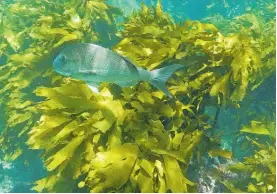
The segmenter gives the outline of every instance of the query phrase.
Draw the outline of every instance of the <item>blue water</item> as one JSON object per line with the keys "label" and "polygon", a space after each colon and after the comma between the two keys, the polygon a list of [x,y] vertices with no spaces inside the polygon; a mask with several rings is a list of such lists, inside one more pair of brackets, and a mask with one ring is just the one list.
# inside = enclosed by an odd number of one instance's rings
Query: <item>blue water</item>
{"label": "blue water", "polygon": [[[217,124],[217,132],[224,130],[223,138],[224,144],[228,149],[232,149],[232,142],[230,141],[236,134],[238,130],[242,125],[247,123],[251,118],[263,113],[271,113],[275,112],[275,106],[271,106],[267,107],[264,103],[265,101],[270,102],[275,102],[276,96],[276,85],[275,74],[266,80],[260,87],[251,94],[252,98],[254,99],[250,105],[247,101],[243,101],[241,105],[241,109],[230,108],[220,112],[219,116],[219,120]],[[256,7],[257,1],[255,0],[226,0],[225,5],[223,0],[161,0],[163,7],[176,21],[182,22],[186,19],[195,20],[202,20],[207,17],[217,14],[220,14],[226,18],[231,19],[244,13],[250,7]],[[46,171],[44,170],[39,154],[41,153],[34,151],[28,153],[26,157],[32,158],[29,167],[25,166],[24,161],[16,161],[12,163],[7,163],[1,160],[1,150],[0,152],[0,192],[31,192],[32,183],[37,180],[45,176]],[[109,0],[113,5],[130,6],[125,9],[133,8],[134,11],[139,8],[142,1],[124,0],[119,0],[120,3],[116,3],[112,0]],[[242,115],[240,124],[234,125],[235,121],[230,117],[235,114]],[[5,126],[3,115],[3,111],[0,111],[0,132]],[[251,110],[257,113],[249,117],[243,113],[245,109]],[[144,0],[143,2],[148,5],[154,4],[158,1],[150,0]],[[216,110],[212,107],[206,110],[211,114],[215,114]],[[242,153],[237,153],[239,160],[246,156]],[[228,8],[226,5],[227,2]]]}
{"label": "blue water", "polygon": [[[220,14],[227,18],[232,18],[240,15],[246,12],[247,8],[252,7],[256,7],[258,1],[254,0],[225,0],[227,1],[221,0],[166,0],[161,1],[163,9],[170,13],[171,16],[177,21],[184,21],[185,19],[196,20],[201,20],[208,16],[216,14]],[[142,2],[148,5],[152,5],[157,3],[157,0],[118,0],[116,1],[112,0],[108,0],[114,5],[118,5],[118,2],[122,2],[122,6],[128,6],[132,5],[129,10],[133,9],[137,9]],[[266,0],[269,2],[275,2],[272,0]]]}

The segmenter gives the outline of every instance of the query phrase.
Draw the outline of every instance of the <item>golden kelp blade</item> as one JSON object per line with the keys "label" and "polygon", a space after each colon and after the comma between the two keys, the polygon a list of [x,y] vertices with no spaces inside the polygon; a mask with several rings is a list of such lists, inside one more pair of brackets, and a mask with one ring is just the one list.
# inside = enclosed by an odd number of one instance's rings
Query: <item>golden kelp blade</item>
{"label": "golden kelp blade", "polygon": [[[228,159],[232,156],[229,151],[220,149],[220,139],[212,134],[212,128],[209,123],[213,119],[204,114],[205,107],[212,106],[223,109],[231,105],[238,104],[248,94],[249,90],[256,88],[269,76],[275,72],[275,58],[271,57],[275,52],[275,20],[264,22],[257,13],[249,14],[231,21],[226,19],[206,23],[188,20],[178,24],[167,14],[163,10],[159,1],[157,6],[149,7],[143,4],[141,9],[126,18],[121,31],[117,32],[115,16],[121,13],[118,9],[110,6],[103,0],[73,1],[38,1],[22,0],[9,5],[0,3],[0,10],[6,10],[6,14],[2,15],[1,21],[5,28],[0,27],[0,54],[7,56],[7,60],[0,68],[0,104],[4,106],[7,124],[0,138],[1,150],[5,152],[5,160],[21,159],[31,151],[22,148],[28,147],[42,151],[41,157],[47,170],[47,175],[35,183],[34,190],[38,192],[70,192],[74,191],[99,192],[196,192],[198,184],[188,179],[187,170],[192,161],[197,161],[200,167],[202,158],[208,156]],[[175,100],[168,99],[163,93],[152,88],[150,84],[142,82],[134,87],[119,89],[105,83],[101,85],[99,94],[92,94],[84,82],[65,78],[52,72],[52,61],[59,49],[72,42],[88,42],[112,45],[119,40],[112,50],[127,57],[139,66],[151,70],[159,68],[166,64],[181,64],[187,67],[185,71],[180,71],[170,78],[167,85]],[[275,137],[268,126],[259,121],[242,127],[240,135],[248,134],[243,141],[253,146],[256,152],[240,163],[230,166],[230,170],[248,174],[247,188],[240,188],[238,183],[223,179],[218,180],[231,192],[275,192],[275,147],[272,143]],[[260,135],[267,139],[270,145],[264,144],[251,136]],[[96,28],[99,23],[104,24],[103,32]],[[244,22],[251,23],[244,27]]]}

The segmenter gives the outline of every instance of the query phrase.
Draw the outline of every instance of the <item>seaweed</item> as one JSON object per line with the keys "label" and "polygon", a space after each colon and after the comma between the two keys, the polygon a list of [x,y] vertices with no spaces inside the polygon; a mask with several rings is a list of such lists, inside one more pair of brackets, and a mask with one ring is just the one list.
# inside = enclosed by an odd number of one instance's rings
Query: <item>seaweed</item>
{"label": "seaweed", "polygon": [[237,174],[240,178],[239,180],[235,179],[230,179],[227,181],[220,177],[220,181],[221,181],[228,191],[235,192],[260,192],[267,193],[276,192],[276,143],[276,135],[275,131],[276,125],[274,120],[274,122],[265,118],[261,118],[259,119],[250,121],[250,124],[243,126],[240,131],[240,136],[245,138],[246,147],[244,146],[246,150],[251,150],[249,156],[244,157],[243,161],[239,161],[232,164],[226,166],[224,170],[226,174],[226,171]]}
{"label": "seaweed", "polygon": [[[33,2],[27,1],[20,1],[12,4],[5,3],[0,5],[4,6],[2,14],[1,23],[5,28],[1,33],[1,59],[4,64],[0,67],[1,93],[1,105],[5,106],[6,120],[6,127],[2,133],[1,140],[1,149],[6,153],[5,158],[14,160],[22,154],[22,150],[26,148],[27,134],[36,123],[41,115],[36,108],[34,104],[40,100],[33,93],[33,88],[40,86],[49,86],[58,84],[63,81],[62,77],[52,72],[52,62],[60,46],[71,42],[82,41],[103,42],[104,37],[91,28],[99,22],[109,23],[109,29],[116,29],[115,25],[111,24],[114,19],[119,12],[117,9],[106,5],[104,1],[99,1],[95,2],[89,1],[84,1],[81,4],[77,1],[56,1],[58,2],[38,1]],[[25,156],[25,160],[29,161]]]}
{"label": "seaweed", "polygon": [[[219,137],[213,133],[217,119],[205,114],[205,107],[212,106],[222,110],[232,106],[239,107],[239,104],[250,91],[256,88],[275,71],[274,64],[276,59],[270,55],[276,51],[271,33],[272,22],[264,26],[253,24],[252,27],[247,26],[241,32],[223,33],[213,24],[188,20],[178,24],[163,10],[159,1],[156,6],[148,7],[142,3],[141,9],[129,16],[121,27],[116,21],[116,17],[122,15],[120,10],[107,4],[105,0],[69,1],[58,0],[54,3],[46,0],[29,1],[23,0],[8,5],[4,2],[0,10],[2,14],[0,33],[1,42],[0,53],[3,58],[3,63],[0,67],[0,85],[1,105],[5,108],[6,126],[0,137],[1,148],[5,153],[5,160],[28,159],[23,155],[34,150],[39,150],[47,172],[47,176],[37,181],[33,189],[39,192],[70,192],[74,191],[109,192],[196,192],[197,184],[188,178],[187,171],[190,164],[195,159],[201,164],[201,158],[207,155],[212,157],[232,158],[232,151],[221,149]],[[112,47],[113,51],[128,58],[138,66],[151,70],[175,63],[184,65],[185,69],[177,72],[168,82],[168,88],[175,99],[170,99],[145,81],[128,88],[120,88],[112,84],[102,83],[99,94],[92,93],[84,82],[60,76],[52,70],[52,62],[57,53],[67,45],[76,42],[91,42]],[[263,133],[268,130],[251,126],[243,128],[240,132]],[[259,181],[251,183],[249,191],[266,191],[258,186]],[[241,16],[239,21],[254,21],[254,15]],[[231,182],[223,182],[225,186],[230,188]],[[273,146],[265,154],[274,152]],[[242,26],[247,22],[242,22],[236,25]]]}

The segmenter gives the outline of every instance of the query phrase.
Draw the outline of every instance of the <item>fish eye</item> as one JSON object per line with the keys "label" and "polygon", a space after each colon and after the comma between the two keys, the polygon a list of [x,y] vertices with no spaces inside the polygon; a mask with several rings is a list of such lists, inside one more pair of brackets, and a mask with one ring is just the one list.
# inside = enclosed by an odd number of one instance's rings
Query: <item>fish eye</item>
{"label": "fish eye", "polygon": [[67,60],[66,57],[67,56],[61,55],[60,58],[61,61],[65,62]]}

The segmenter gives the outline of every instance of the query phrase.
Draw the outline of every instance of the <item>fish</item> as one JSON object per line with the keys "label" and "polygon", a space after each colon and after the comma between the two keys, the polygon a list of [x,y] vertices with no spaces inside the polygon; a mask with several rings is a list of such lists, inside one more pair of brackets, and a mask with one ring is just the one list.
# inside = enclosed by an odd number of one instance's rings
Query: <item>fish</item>
{"label": "fish", "polygon": [[142,81],[148,82],[158,89],[164,92],[168,97],[173,98],[166,87],[166,82],[172,75],[176,71],[184,68],[184,65],[178,64],[174,64],[158,69],[150,71],[137,66],[130,60],[108,49],[98,45],[90,43],[77,43],[67,47],[59,53],[53,62],[53,70],[64,76],[85,81],[93,92],[97,92],[101,82],[109,83],[113,83],[122,87],[130,87]]}

